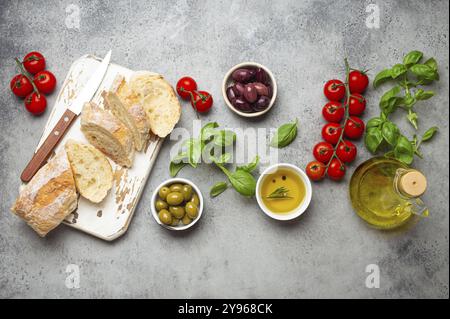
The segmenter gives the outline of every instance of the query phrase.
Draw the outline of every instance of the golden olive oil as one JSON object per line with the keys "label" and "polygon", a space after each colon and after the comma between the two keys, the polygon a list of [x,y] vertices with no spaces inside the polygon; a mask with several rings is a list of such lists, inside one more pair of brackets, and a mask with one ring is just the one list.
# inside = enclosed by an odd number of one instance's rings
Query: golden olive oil
{"label": "golden olive oil", "polygon": [[[352,204],[357,214],[364,220],[373,226],[382,229],[390,229],[398,227],[409,221],[414,214],[413,212],[417,205],[423,207],[423,204],[418,197],[413,199],[402,195],[397,186],[398,182],[398,175],[400,171],[406,171],[410,169],[404,164],[396,160],[383,157],[377,157],[369,160],[360,165],[355,171],[350,182],[350,196]],[[424,209],[421,215],[428,216],[428,210]]]}
{"label": "golden olive oil", "polygon": [[263,177],[261,188],[261,197],[264,204],[271,212],[283,214],[284,213],[290,213],[300,206],[306,195],[306,188],[301,178],[297,173],[290,169],[280,168],[274,172]]}

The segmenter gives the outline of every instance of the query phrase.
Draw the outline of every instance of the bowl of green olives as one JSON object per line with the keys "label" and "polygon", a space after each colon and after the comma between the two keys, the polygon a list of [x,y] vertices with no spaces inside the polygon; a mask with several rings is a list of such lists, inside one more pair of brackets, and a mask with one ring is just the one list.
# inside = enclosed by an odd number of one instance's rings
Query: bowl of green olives
{"label": "bowl of green olives", "polygon": [[201,217],[203,209],[203,198],[201,193],[197,186],[187,179],[179,178],[172,178],[160,184],[154,192],[151,201],[151,207],[152,215],[158,224],[170,230],[185,230],[193,226]]}

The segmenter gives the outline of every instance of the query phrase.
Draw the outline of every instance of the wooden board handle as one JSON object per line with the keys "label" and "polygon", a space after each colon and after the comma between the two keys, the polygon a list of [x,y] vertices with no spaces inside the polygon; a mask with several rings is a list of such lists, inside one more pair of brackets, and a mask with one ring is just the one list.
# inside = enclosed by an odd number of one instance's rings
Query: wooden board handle
{"label": "wooden board handle", "polygon": [[68,109],[67,109],[55,126],[48,136],[44,142],[34,155],[22,173],[20,178],[24,182],[29,182],[39,169],[44,165],[46,161],[53,151],[56,146],[63,137],[77,116],[77,115]]}

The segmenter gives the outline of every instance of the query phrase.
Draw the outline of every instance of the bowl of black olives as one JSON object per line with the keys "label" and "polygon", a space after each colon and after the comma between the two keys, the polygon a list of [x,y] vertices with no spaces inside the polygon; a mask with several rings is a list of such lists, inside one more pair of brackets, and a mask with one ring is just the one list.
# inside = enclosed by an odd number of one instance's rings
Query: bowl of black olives
{"label": "bowl of black olives", "polygon": [[151,201],[151,209],[152,215],[158,224],[170,230],[185,230],[195,225],[202,215],[203,207],[203,198],[201,193],[197,186],[187,179],[179,178],[172,178],[160,184],[154,192]]}
{"label": "bowl of black olives", "polygon": [[266,113],[271,109],[275,101],[277,93],[277,85],[274,77],[271,71],[263,65],[253,62],[244,62],[233,67],[228,71],[223,80],[222,91],[224,99],[228,107],[234,112],[244,117],[256,117]]}

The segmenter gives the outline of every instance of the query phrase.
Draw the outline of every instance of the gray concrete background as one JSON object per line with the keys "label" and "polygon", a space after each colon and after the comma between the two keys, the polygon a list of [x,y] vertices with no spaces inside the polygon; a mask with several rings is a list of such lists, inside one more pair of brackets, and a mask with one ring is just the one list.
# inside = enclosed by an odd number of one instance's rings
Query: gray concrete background
{"label": "gray concrete background", "polygon": [[[449,297],[449,137],[448,133],[449,111],[448,59],[449,39],[449,5],[446,1],[209,1],[69,1],[0,1],[0,76],[1,80],[0,147],[1,205],[0,214],[0,298],[69,297],[143,297],[158,298],[255,297],[408,298]],[[303,167],[312,159],[311,148],[320,138],[321,108],[324,103],[322,88],[327,79],[343,76],[343,59],[347,56],[354,67],[373,69],[370,75],[401,60],[402,55],[413,49],[422,50],[427,57],[435,56],[440,65],[441,81],[432,87],[437,93],[436,97],[417,106],[422,130],[434,125],[441,127],[440,135],[424,146],[425,160],[416,160],[415,165],[427,175],[430,187],[424,198],[430,208],[431,217],[408,231],[382,232],[367,227],[353,212],[348,199],[347,185],[354,167],[370,157],[360,142],[358,162],[351,166],[344,182],[336,184],[330,181],[314,184],[313,202],[306,214],[294,224],[282,224],[266,219],[253,200],[248,200],[229,190],[217,199],[207,199],[204,217],[193,231],[183,234],[168,232],[156,224],[150,214],[150,196],[155,186],[168,177],[168,160],[171,142],[166,141],[150,177],[128,233],[113,243],[107,243],[63,226],[41,240],[27,225],[9,212],[19,186],[19,174],[29,159],[37,143],[50,111],[37,118],[30,116],[19,101],[9,92],[9,81],[15,73],[13,56],[21,57],[30,50],[39,50],[46,56],[49,68],[61,83],[73,61],[86,53],[102,55],[112,47],[114,62],[134,69],[146,69],[162,73],[173,83],[182,75],[192,75],[201,86],[213,94],[215,102],[212,112],[202,118],[206,121],[215,120],[228,127],[275,127],[295,117],[299,118],[299,136],[291,146],[281,151],[279,159]],[[279,93],[277,104],[269,115],[257,121],[247,121],[232,114],[222,101],[220,88],[223,75],[231,66],[246,60],[257,61],[269,67],[278,79]],[[203,165],[200,170],[186,169],[180,175],[195,181],[206,195],[212,182],[219,179],[218,170]],[[381,286],[378,290],[365,288],[365,266],[373,263],[379,265],[381,272]],[[365,24],[366,6],[371,3],[379,4],[381,19],[380,29],[368,29]],[[82,280],[79,289],[67,289],[65,284],[67,264],[79,264]],[[72,3],[80,8],[80,30],[66,28],[66,8]],[[370,89],[366,95],[369,101],[365,120],[379,113],[377,104],[382,91]],[[190,129],[195,115],[186,104],[179,125]],[[398,122],[412,135],[409,125],[399,115]],[[48,99],[51,106],[55,98],[54,94]]]}

